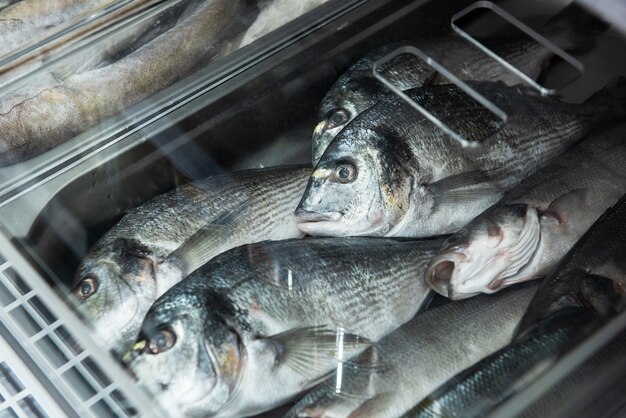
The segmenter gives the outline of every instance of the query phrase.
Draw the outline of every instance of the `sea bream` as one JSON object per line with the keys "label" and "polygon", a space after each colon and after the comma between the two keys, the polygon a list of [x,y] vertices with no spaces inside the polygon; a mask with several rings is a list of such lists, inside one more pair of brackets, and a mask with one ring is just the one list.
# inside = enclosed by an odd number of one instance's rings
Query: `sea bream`
{"label": "sea bream", "polygon": [[216,176],[190,183],[147,202],[128,213],[96,243],[82,261],[76,274],[76,286],[72,292],[80,302],[80,308],[95,329],[103,346],[121,353],[125,352],[136,337],[145,314],[157,298],[186,275],[220,253],[236,246],[257,241],[296,238],[303,236],[296,225],[293,213],[311,170],[308,166],[286,166],[282,167],[240,171],[229,175]]}
{"label": "sea bream", "polygon": [[[339,77],[321,102],[318,113],[318,121],[313,134],[313,165],[317,164],[323,153],[334,137],[357,116],[383,99],[390,97],[391,92],[373,76],[372,68],[374,63],[401,46],[410,45],[418,47],[461,79],[483,81],[502,81],[510,85],[522,83],[520,78],[460,36],[446,36],[441,38],[409,40],[403,43],[396,43],[380,47],[357,61]],[[571,5],[553,18],[540,32],[556,45],[571,52],[580,52],[588,50],[595,44],[594,37],[606,25],[577,6]],[[552,52],[526,35],[501,35],[480,40],[484,45],[532,79],[537,79],[548,62],[554,56]],[[426,85],[445,84],[449,82],[423,61],[411,55],[402,54],[386,63],[379,73],[402,91]]]}
{"label": "sea bream", "polygon": [[434,290],[455,300],[472,296],[478,293],[492,293],[512,284],[544,276],[551,271],[573,245],[606,210],[618,200],[626,189],[626,124],[599,127],[582,142],[508,192],[498,204],[483,213],[451,237],[438,256],[434,258],[425,277]]}
{"label": "sea bream", "polygon": [[626,103],[626,81],[621,79],[580,104],[569,104],[550,97],[542,97],[525,87],[507,87],[503,83],[481,82],[467,82],[475,89],[485,95],[509,116],[505,124],[487,109],[469,97],[454,85],[430,86],[407,91],[408,96],[428,109],[453,130],[469,140],[479,142],[483,151],[480,155],[468,154],[459,144],[399,98],[382,101],[355,118],[331,143],[313,172],[296,213],[300,229],[306,234],[320,236],[370,235],[422,237],[454,232],[501,198],[503,193],[582,139],[593,126],[624,114]]}
{"label": "sea bream", "polygon": [[337,362],[350,358],[412,318],[428,301],[432,293],[420,277],[430,257],[441,243],[440,239],[423,241],[357,237],[340,239],[314,238],[252,244],[236,248],[220,255],[175,286],[157,300],[146,316],[138,340],[126,357],[126,362],[138,380],[167,410],[186,417],[213,416],[236,417],[259,413],[282,404],[312,386],[338,366]]}
{"label": "sea bream", "polygon": [[567,254],[554,272],[544,279],[521,320],[512,343],[473,366],[460,373],[432,394],[408,416],[430,417],[434,413],[446,416],[483,417],[504,401],[520,391],[554,364],[558,358],[573,348],[581,340],[622,312],[626,307],[626,197],[625,194],[615,205],[599,218]]}
{"label": "sea bream", "polygon": [[457,372],[481,359],[509,342],[517,325],[536,290],[537,286],[527,286],[497,295],[443,305],[418,315],[351,361],[299,401],[285,417],[397,417],[414,405]]}

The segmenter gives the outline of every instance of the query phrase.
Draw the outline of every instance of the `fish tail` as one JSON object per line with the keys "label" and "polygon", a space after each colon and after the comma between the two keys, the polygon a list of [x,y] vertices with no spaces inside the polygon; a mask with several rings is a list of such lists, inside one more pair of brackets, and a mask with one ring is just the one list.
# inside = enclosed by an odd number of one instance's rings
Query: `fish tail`
{"label": "fish tail", "polygon": [[576,4],[572,4],[564,9],[550,20],[547,23],[543,28],[542,33],[561,48],[573,54],[584,53],[588,51],[595,46],[597,35],[607,29],[608,25],[603,21],[597,18]]}

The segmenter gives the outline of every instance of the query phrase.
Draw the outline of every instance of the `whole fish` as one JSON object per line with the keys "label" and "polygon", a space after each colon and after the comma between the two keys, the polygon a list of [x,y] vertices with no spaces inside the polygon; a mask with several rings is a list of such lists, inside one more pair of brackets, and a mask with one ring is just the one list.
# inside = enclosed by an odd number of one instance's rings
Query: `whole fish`
{"label": "whole fish", "polygon": [[563,256],[602,214],[621,197],[626,188],[626,125],[620,124],[616,126],[599,128],[586,139],[508,192],[499,203],[482,214],[449,238],[449,242],[433,260],[426,274],[426,280],[436,292],[456,300],[472,296],[478,293],[492,293],[512,284],[544,276],[553,269]]}
{"label": "whole fish", "polygon": [[[321,102],[318,114],[318,123],[313,134],[313,165],[317,164],[323,153],[335,136],[354,118],[381,100],[390,96],[391,92],[374,77],[372,69],[374,63],[403,45],[415,45],[460,78],[466,80],[489,81],[502,81],[510,85],[519,84],[521,79],[463,38],[456,35],[432,39],[410,41],[383,46],[360,59],[341,75]],[[544,27],[543,34],[551,41],[565,50],[586,51],[595,44],[593,33],[601,30],[605,24],[573,4],[560,13]],[[480,40],[484,45],[532,79],[537,79],[548,61],[553,56],[552,52],[526,35],[508,35]],[[384,65],[380,74],[402,90],[428,85],[449,83],[430,66],[416,57],[405,54],[393,59]]]}
{"label": "whole fish", "polygon": [[496,116],[463,93],[454,85],[430,86],[408,91],[409,96],[432,112],[452,129],[469,140],[479,141],[484,151],[478,156],[469,154],[456,142],[400,99],[385,100],[362,113],[337,135],[314,170],[296,214],[302,231],[310,235],[342,236],[350,235],[401,236],[421,237],[454,232],[501,198],[502,192],[509,189],[576,143],[595,125],[623,114],[626,103],[626,82],[621,80],[597,93],[582,105],[568,104],[549,97],[541,97],[523,87],[507,87],[501,83],[468,82],[508,114],[508,121],[504,126]]}
{"label": "whole fish", "polygon": [[446,304],[419,315],[390,334],[343,367],[340,376],[336,373],[309,393],[288,413],[286,417],[397,417],[455,374],[508,343],[537,287],[533,285],[511,290],[505,294],[483,297],[470,304],[471,300]]}
{"label": "whole fish", "polygon": [[76,274],[77,285],[72,292],[80,302],[80,308],[94,328],[103,346],[124,353],[135,339],[144,316],[156,299],[186,275],[218,254],[239,245],[260,241],[302,237],[293,218],[293,211],[305,186],[311,168],[304,166],[292,166],[235,172],[231,175],[221,175],[187,184],[173,191],[157,197],[131,211],[96,243],[80,264]]}
{"label": "whole fish", "polygon": [[373,238],[331,238],[282,241],[247,245],[233,249],[215,258],[159,298],[146,316],[140,337],[126,357],[128,365],[141,384],[159,400],[166,409],[182,416],[242,416],[263,412],[283,403],[315,384],[337,366],[337,361],[351,357],[413,317],[430,298],[427,285],[418,277],[441,240],[416,241]]}
{"label": "whole fish", "polygon": [[180,20],[169,30],[117,61],[105,66],[71,75],[55,84],[44,86],[36,85],[28,92],[21,92],[27,98],[17,103],[9,96],[10,106],[0,102],[0,108],[5,110],[0,115],[0,165],[8,165],[17,163],[46,151],[74,137],[78,134],[156,93],[198,70],[215,58],[232,50],[238,39],[257,17],[259,10],[258,0],[196,0]]}
{"label": "whole fish", "polygon": [[626,194],[617,204],[607,211],[571,249],[555,271],[543,281],[520,322],[514,341],[509,345],[461,373],[438,389],[414,410],[414,416],[430,416],[434,412],[448,416],[461,414],[465,417],[483,416],[525,387],[555,362],[557,358],[567,352],[581,339],[591,334],[593,330],[624,310],[626,306],[626,262],[624,256],[626,249]]}

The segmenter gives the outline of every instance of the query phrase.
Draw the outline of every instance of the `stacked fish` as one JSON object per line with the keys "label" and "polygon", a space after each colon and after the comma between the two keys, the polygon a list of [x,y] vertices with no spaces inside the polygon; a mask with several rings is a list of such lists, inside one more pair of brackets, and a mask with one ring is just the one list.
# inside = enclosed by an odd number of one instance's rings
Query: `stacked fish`
{"label": "stacked fish", "polygon": [[[493,61],[477,53],[471,55],[454,39],[442,38],[419,46],[448,53],[438,57],[448,67],[460,67],[469,84],[510,115],[503,127],[492,114],[418,62],[397,58],[389,71],[410,98],[429,108],[439,119],[466,138],[481,142],[483,153],[471,156],[404,102],[389,95],[367,69],[389,46],[362,59],[341,76],[322,103],[320,121],[314,132],[314,167],[285,167],[244,171],[194,182],[158,197],[130,212],[96,244],[79,267],[74,295],[106,347],[119,354],[138,380],[173,416],[251,416],[302,397],[287,416],[482,416],[504,402],[580,341],[624,309],[626,202],[626,133],[619,121],[626,113],[626,83],[620,80],[578,105],[540,96],[504,76],[488,82]],[[536,78],[549,54],[540,55],[521,39],[510,37],[497,41],[500,54],[523,65]],[[569,12],[548,26],[556,42],[571,50],[580,47]],[[428,310],[433,290],[455,300]],[[548,275],[541,286],[525,282]]]}

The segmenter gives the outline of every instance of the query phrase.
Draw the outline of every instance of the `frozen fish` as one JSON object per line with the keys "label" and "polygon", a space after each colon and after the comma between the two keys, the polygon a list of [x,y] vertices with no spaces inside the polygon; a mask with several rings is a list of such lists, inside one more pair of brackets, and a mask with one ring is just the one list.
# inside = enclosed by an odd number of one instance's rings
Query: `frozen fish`
{"label": "frozen fish", "polygon": [[544,279],[520,322],[513,343],[461,373],[438,389],[418,406],[410,416],[430,416],[434,412],[448,416],[483,417],[496,406],[525,387],[554,363],[556,359],[575,346],[579,340],[588,336],[598,327],[625,309],[626,305],[626,263],[624,257],[626,250],[626,194],[617,204],[607,211],[572,248],[554,272]]}
{"label": "frozen fish", "polygon": [[257,1],[198,0],[193,2],[181,19],[170,29],[121,59],[103,67],[70,75],[55,84],[45,86],[37,85],[30,90],[20,92],[26,98],[16,103],[14,98],[8,97],[9,103],[0,102],[0,165],[9,165],[25,160],[68,140],[110,116],[117,114],[197,70],[219,55],[227,53],[234,47],[236,40],[254,20],[258,13]]}
{"label": "frozen fish", "polygon": [[422,237],[454,232],[500,199],[503,193],[579,141],[594,125],[623,115],[626,104],[626,81],[621,80],[597,93],[581,105],[564,103],[554,98],[542,97],[524,87],[507,87],[503,83],[468,82],[476,89],[486,95],[509,116],[504,126],[500,119],[453,85],[431,86],[410,90],[407,94],[432,112],[452,129],[467,139],[481,143],[483,153],[477,156],[467,152],[454,140],[400,99],[383,100],[354,119],[331,143],[313,172],[296,213],[301,230],[308,235],[331,236],[361,235]]}
{"label": "frozen fish", "polygon": [[426,275],[427,282],[439,293],[456,300],[480,293],[492,293],[512,284],[544,276],[551,271],[573,245],[606,210],[618,200],[626,189],[626,125],[620,124],[612,127],[600,127],[582,142],[508,192],[497,205],[489,209],[452,236],[440,254],[433,259]]}
{"label": "frozen fish", "polygon": [[528,286],[493,297],[482,297],[474,303],[467,301],[445,304],[419,315],[381,340],[358,357],[342,367],[341,373],[336,373],[309,393],[288,413],[286,417],[397,417],[407,410],[459,371],[507,344],[510,340],[517,325],[536,290],[536,286]]}
{"label": "frozen fish", "polygon": [[315,384],[337,366],[337,361],[351,357],[413,317],[431,296],[420,274],[441,240],[412,241],[383,238],[311,238],[246,245],[221,254],[164,294],[149,311],[142,325],[140,337],[126,357],[128,365],[141,384],[170,411],[186,416],[246,416],[268,410],[285,402]]}
{"label": "frozen fish", "polygon": [[[323,153],[334,137],[356,116],[392,93],[373,77],[372,67],[375,62],[403,45],[414,45],[428,54],[458,77],[465,80],[490,81],[502,81],[510,85],[519,84],[521,79],[464,39],[457,35],[432,39],[411,41],[383,46],[359,60],[340,76],[321,102],[318,114],[318,122],[313,135],[313,165],[317,164]],[[606,25],[577,6],[572,4],[547,24],[542,32],[550,41],[567,50],[586,51],[595,44],[594,37]],[[520,34],[488,38],[481,41],[484,45],[532,79],[537,79],[549,60],[553,56],[552,52],[526,35]],[[436,73],[434,69],[416,57],[404,54],[395,58],[382,67],[381,75],[402,90],[433,84],[447,84],[447,80]]]}
{"label": "frozen fish", "polygon": [[103,346],[124,353],[135,339],[144,316],[148,309],[159,296],[189,273],[219,253],[242,244],[260,241],[302,237],[301,232],[297,229],[293,213],[311,170],[308,166],[292,166],[235,172],[234,174],[217,176],[187,184],[173,191],[157,197],[133,210],[97,242],[81,263],[76,274],[76,286],[72,292],[80,303],[80,308],[95,329]]}

